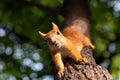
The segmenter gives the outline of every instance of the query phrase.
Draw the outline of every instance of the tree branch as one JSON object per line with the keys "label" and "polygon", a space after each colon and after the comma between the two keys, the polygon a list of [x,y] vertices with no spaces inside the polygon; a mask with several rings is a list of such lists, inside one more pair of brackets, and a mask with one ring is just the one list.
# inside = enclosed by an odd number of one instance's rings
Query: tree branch
{"label": "tree branch", "polygon": [[[64,61],[64,73],[63,77],[60,78],[56,77],[57,71],[56,67],[52,67],[54,68],[54,72],[55,78],[57,80],[113,80],[112,76],[109,73],[106,69],[96,64],[95,60],[94,60],[91,48],[87,47],[84,47],[80,53],[82,56],[87,58],[88,62],[88,64],[83,64],[82,62],[78,64],[77,64],[73,61],[69,59],[65,60]],[[74,27],[80,31],[82,33],[89,37],[90,17],[90,12],[89,8],[88,3],[89,0],[64,0],[64,1],[61,12],[62,15],[65,19],[64,23],[64,27]],[[82,36],[77,36],[80,37]]]}
{"label": "tree branch", "polygon": [[62,8],[61,13],[65,19],[64,26],[66,27],[75,25],[73,26],[77,26],[79,31],[87,36],[89,36],[89,26],[90,14],[91,14],[89,9],[88,2],[90,0],[64,0],[64,2]]}
{"label": "tree branch", "polygon": [[24,5],[36,7],[39,9],[52,14],[59,14],[60,10],[59,8],[52,8],[41,4],[33,1],[25,0],[0,0],[3,2],[14,2]]}

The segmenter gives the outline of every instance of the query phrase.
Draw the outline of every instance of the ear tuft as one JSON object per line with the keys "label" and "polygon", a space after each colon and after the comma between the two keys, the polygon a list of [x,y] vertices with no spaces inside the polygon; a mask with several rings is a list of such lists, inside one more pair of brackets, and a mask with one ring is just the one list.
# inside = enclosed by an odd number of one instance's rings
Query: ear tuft
{"label": "ear tuft", "polygon": [[53,30],[56,29],[58,29],[58,27],[53,21],[52,24]]}
{"label": "ear tuft", "polygon": [[40,36],[44,38],[47,34],[43,33],[39,31]]}

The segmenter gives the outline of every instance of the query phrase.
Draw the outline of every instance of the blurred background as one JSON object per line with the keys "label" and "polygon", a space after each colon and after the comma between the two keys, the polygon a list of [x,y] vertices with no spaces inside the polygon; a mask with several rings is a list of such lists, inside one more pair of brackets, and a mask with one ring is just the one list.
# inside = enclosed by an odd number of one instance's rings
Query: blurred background
{"label": "blurred background", "polygon": [[[44,9],[46,8],[41,9],[36,5],[39,4],[47,7],[48,8],[59,8],[62,6],[63,0],[0,0],[0,80],[54,80],[52,73],[51,62],[52,61],[51,57],[49,53],[48,47],[43,39],[39,36],[38,31],[47,32],[51,29],[51,22],[55,22],[60,28],[61,30],[63,20],[62,16],[47,12],[48,11]],[[89,5],[91,12],[91,25],[90,29],[91,39],[96,48],[94,51],[94,57],[96,60],[97,64],[98,64],[108,69],[110,73],[111,73],[115,80],[120,80],[120,28],[119,30],[120,22],[120,0],[90,0]]]}

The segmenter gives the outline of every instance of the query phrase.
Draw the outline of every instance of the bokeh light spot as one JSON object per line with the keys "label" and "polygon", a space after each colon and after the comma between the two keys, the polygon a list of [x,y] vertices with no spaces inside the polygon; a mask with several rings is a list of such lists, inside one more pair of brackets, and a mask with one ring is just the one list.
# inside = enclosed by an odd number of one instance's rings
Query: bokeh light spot
{"label": "bokeh light spot", "polygon": [[8,47],[5,49],[5,53],[8,55],[10,55],[12,52],[12,48],[10,47]]}
{"label": "bokeh light spot", "polygon": [[49,75],[45,75],[47,76],[43,76],[42,80],[54,80],[53,76]]}
{"label": "bokeh light spot", "polygon": [[32,57],[35,61],[37,61],[41,58],[40,57],[38,53],[34,53]]}
{"label": "bokeh light spot", "polygon": [[30,66],[33,62],[30,58],[25,58],[23,61],[23,65],[26,66]]}
{"label": "bokeh light spot", "polygon": [[39,62],[35,63],[34,62],[31,66],[32,70],[37,71],[41,71],[43,68],[43,64]]}
{"label": "bokeh light spot", "polygon": [[1,28],[0,29],[0,37],[4,37],[6,34],[5,30]]}

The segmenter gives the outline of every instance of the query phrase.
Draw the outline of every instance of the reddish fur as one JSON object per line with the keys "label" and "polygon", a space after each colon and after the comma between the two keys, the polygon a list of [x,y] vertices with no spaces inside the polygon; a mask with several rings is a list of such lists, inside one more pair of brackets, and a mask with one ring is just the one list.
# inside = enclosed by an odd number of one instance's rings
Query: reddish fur
{"label": "reddish fur", "polygon": [[[48,40],[48,43],[51,53],[52,56],[55,64],[58,70],[58,77],[61,77],[63,75],[64,69],[64,65],[62,60],[65,60],[63,59],[69,57],[73,59],[77,62],[81,62],[82,61],[86,63],[88,62],[86,58],[82,57],[80,53],[81,49],[86,46],[89,46],[94,49],[95,48],[90,41],[86,36],[79,32],[80,31],[75,28],[77,27],[72,26],[74,27],[68,27],[63,30],[63,33],[60,32],[56,24],[52,23],[53,27],[53,29],[46,34],[39,32],[39,33],[44,39]],[[60,34],[58,35],[55,33],[59,32]],[[61,46],[62,44],[62,48]],[[60,49],[59,47],[60,45]]]}
{"label": "reddish fur", "polygon": [[77,28],[73,26],[74,27],[68,27],[63,30],[63,35],[71,41],[74,45],[75,46],[82,46],[80,47],[90,46],[93,50],[95,48],[94,45],[92,45],[89,39],[90,38],[88,38],[84,35],[81,33],[80,32]]}

